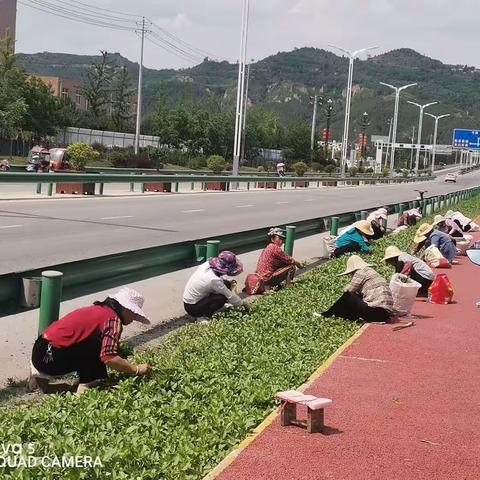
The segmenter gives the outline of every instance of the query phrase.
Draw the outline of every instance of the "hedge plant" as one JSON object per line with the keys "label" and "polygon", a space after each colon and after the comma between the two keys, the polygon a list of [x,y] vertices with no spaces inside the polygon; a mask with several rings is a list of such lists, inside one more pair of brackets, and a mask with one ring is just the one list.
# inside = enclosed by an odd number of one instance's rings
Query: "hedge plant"
{"label": "hedge plant", "polygon": [[[190,325],[170,335],[162,346],[135,355],[135,360],[152,364],[153,374],[147,379],[114,377],[114,386],[107,390],[90,392],[78,398],[70,394],[53,396],[40,404],[0,409],[0,426],[3,444],[34,442],[37,456],[44,454],[99,456],[104,467],[91,470],[57,469],[12,470],[0,468],[1,479],[62,479],[169,480],[200,479],[259,424],[275,408],[274,394],[278,391],[298,387],[324,361],[358,329],[360,325],[337,319],[318,318],[312,313],[324,311],[338,298],[349,279],[336,276],[345,269],[346,258],[340,258],[308,273],[289,288],[257,300],[249,315],[236,309],[220,315],[208,325]],[[382,261],[384,249],[392,242],[407,252],[411,246],[416,226],[397,236],[381,240],[374,245],[373,255],[367,258],[388,279],[393,270]],[[477,197],[455,207],[474,218],[480,211],[480,202]]]}

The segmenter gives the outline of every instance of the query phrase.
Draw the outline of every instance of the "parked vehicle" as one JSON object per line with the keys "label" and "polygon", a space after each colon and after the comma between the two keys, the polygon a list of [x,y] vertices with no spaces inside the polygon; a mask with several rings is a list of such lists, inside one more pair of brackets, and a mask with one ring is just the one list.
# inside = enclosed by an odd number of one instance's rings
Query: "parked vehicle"
{"label": "parked vehicle", "polygon": [[10,164],[8,160],[9,159],[3,159],[0,164],[0,171],[7,172],[10,170]]}
{"label": "parked vehicle", "polygon": [[49,150],[49,161],[50,171],[56,172],[56,171],[68,169],[68,165],[66,157],[66,148],[53,148]]}
{"label": "parked vehicle", "polygon": [[456,183],[457,179],[457,178],[456,174],[450,173],[448,174],[447,174],[445,178],[445,182],[447,182]]}
{"label": "parked vehicle", "polygon": [[30,152],[29,157],[26,168],[26,172],[33,172],[40,173],[49,171],[50,162],[49,157],[49,150],[45,148],[38,146],[34,146]]}

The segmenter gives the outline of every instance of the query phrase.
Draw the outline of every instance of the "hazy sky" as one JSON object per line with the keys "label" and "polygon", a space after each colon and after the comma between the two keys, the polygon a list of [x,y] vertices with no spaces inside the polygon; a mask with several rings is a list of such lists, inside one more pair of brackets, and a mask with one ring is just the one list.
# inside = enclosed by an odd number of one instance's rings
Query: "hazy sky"
{"label": "hazy sky", "polygon": [[[309,46],[328,49],[328,44],[336,44],[351,50],[379,44],[379,52],[407,46],[429,56],[450,63],[480,66],[480,62],[475,53],[478,46],[478,30],[480,23],[480,11],[477,0],[363,0],[251,0],[251,19],[248,57],[260,59],[280,51],[287,51],[297,47]],[[81,0],[84,4],[146,16],[175,36],[195,47],[231,61],[238,59],[242,0]],[[137,62],[139,55],[139,37],[133,32],[122,32],[78,23],[34,10],[19,3],[17,25],[17,51],[30,53],[41,51],[63,52],[81,54],[96,54],[101,49],[119,53]],[[145,65],[156,68],[183,67],[197,63],[173,55],[147,41],[145,55]],[[73,5],[82,8],[80,2],[73,0],[45,0],[60,6]],[[31,4],[37,0],[18,0]]]}

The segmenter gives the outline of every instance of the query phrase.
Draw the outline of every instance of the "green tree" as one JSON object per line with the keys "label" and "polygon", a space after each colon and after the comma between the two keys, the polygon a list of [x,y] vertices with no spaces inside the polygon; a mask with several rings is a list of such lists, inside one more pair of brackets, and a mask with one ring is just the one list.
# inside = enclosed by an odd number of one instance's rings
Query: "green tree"
{"label": "green tree", "polygon": [[222,156],[216,155],[211,155],[207,160],[207,168],[216,174],[223,172],[227,165],[225,160]]}
{"label": "green tree", "polygon": [[112,83],[111,121],[113,127],[115,131],[124,132],[129,131],[133,128],[133,124],[132,120],[133,116],[132,109],[134,95],[135,91],[132,84],[128,71],[124,66],[115,71]]}
{"label": "green tree", "polygon": [[310,127],[304,122],[298,122],[286,130],[283,152],[284,156],[287,160],[301,160],[306,161],[310,159],[310,142],[311,134]]}

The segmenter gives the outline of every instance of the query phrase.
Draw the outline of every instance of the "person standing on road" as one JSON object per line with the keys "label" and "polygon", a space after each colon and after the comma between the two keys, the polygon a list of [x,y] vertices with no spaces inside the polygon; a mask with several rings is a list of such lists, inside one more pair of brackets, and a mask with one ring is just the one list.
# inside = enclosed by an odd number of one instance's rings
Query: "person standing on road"
{"label": "person standing on road", "polygon": [[397,246],[390,246],[386,248],[383,260],[388,264],[395,268],[395,272],[403,274],[409,277],[420,284],[421,288],[419,289],[418,296],[425,297],[428,295],[428,290],[435,278],[435,275],[431,268],[423,261],[417,257],[401,251]]}
{"label": "person standing on road", "polygon": [[151,323],[143,310],[144,298],[139,292],[129,288],[122,288],[119,292],[108,297],[102,302],[95,302],[94,305],[76,310],[50,325],[36,341],[32,353],[32,375],[36,378],[38,386],[44,391],[48,391],[48,379],[53,376],[59,376],[74,372],[78,373],[80,381],[76,393],[81,394],[93,387],[97,386],[108,377],[107,366],[119,372],[145,377],[151,370],[148,364],[134,365],[119,355],[119,345],[123,327],[130,324],[135,320],[145,324]]}
{"label": "person standing on road", "polygon": [[322,315],[326,317],[337,317],[352,321],[362,319],[367,322],[388,322],[392,315],[394,302],[390,288],[386,280],[372,268],[372,265],[366,263],[362,258],[357,255],[353,255],[348,259],[346,270],[339,276],[351,275],[352,279],[350,283],[346,288],[344,293],[330,309]]}
{"label": "person standing on road", "polygon": [[371,248],[368,242],[375,235],[371,225],[367,220],[357,222],[348,230],[340,236],[337,239],[335,243],[336,247],[332,256],[337,258],[347,253],[360,252],[367,254],[371,254]]}
{"label": "person standing on road", "polygon": [[425,223],[418,228],[414,241],[415,245],[412,251],[412,255],[416,255],[423,247],[427,248],[432,245],[436,246],[451,265],[457,255],[457,251],[455,245],[449,235],[445,233],[435,229],[433,225]]}
{"label": "person standing on road", "polygon": [[195,318],[205,317],[210,318],[227,303],[237,307],[243,306],[248,309],[248,304],[244,303],[240,297],[232,291],[237,282],[227,280],[227,276],[233,277],[239,275],[243,270],[242,263],[237,259],[236,255],[229,251],[223,251],[216,257],[212,258],[200,265],[190,278],[186,285],[183,295],[183,299],[185,311],[191,316]]}

